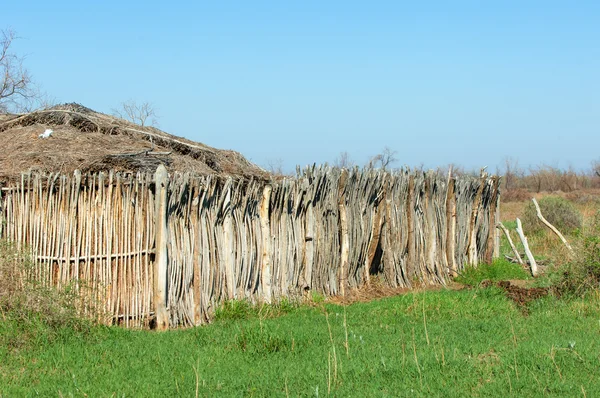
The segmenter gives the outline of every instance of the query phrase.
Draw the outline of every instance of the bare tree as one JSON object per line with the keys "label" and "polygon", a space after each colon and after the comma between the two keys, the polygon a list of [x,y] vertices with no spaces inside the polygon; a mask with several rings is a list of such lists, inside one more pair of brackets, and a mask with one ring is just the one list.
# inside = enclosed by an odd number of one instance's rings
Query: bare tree
{"label": "bare tree", "polygon": [[275,159],[269,159],[267,162],[266,168],[268,172],[269,172],[275,176],[285,176],[286,174],[284,171],[284,165],[283,167],[284,162],[282,158],[279,158]]}
{"label": "bare tree", "polygon": [[595,175],[599,177],[600,177],[600,159],[592,162],[592,170]]}
{"label": "bare tree", "polygon": [[140,104],[132,100],[130,100],[121,104],[119,109],[113,109],[113,114],[118,117],[140,125],[142,127],[147,125],[156,126],[157,124],[157,113],[153,105],[147,101]]}
{"label": "bare tree", "polygon": [[333,164],[336,167],[349,169],[355,166],[354,162],[351,158],[348,152],[344,151],[343,150],[335,159]]}
{"label": "bare tree", "polygon": [[17,38],[14,30],[9,29],[0,31],[0,113],[8,112],[12,108],[18,105],[20,101],[27,100],[35,96],[35,92],[32,90],[30,73],[23,67],[23,58],[13,53],[10,48],[13,42]]}
{"label": "bare tree", "polygon": [[522,179],[524,172],[520,169],[518,160],[511,157],[505,157],[504,162],[505,162],[504,179],[505,187],[507,191],[513,189],[517,188],[518,179]]}
{"label": "bare tree", "polygon": [[397,151],[393,150],[387,146],[385,146],[382,152],[372,157],[369,162],[368,166],[371,168],[381,168],[384,170],[386,170],[390,164],[397,162]]}

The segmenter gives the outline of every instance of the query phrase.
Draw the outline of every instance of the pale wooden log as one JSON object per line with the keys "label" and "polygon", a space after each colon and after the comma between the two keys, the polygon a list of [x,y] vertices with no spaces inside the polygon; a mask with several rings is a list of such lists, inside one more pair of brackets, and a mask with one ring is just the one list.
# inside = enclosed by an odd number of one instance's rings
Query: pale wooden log
{"label": "pale wooden log", "polygon": [[480,183],[477,191],[470,218],[469,237],[467,250],[468,260],[469,265],[473,266],[477,266],[478,262],[478,256],[476,240],[476,229],[475,231],[477,217],[479,213],[482,200],[482,195],[485,184],[486,175],[483,169],[481,173]]}
{"label": "pale wooden log", "polygon": [[196,178],[193,183],[192,195],[190,196],[195,200],[190,200],[192,206],[190,211],[192,216],[193,234],[192,250],[193,278],[192,284],[193,286],[193,309],[194,325],[199,325],[202,321],[202,301],[201,274],[202,270],[201,257],[201,242],[201,233],[199,230],[202,226],[199,218],[198,203],[200,203],[198,194],[200,190],[199,182]]}
{"label": "pale wooden log", "polygon": [[345,188],[348,177],[348,172],[344,169],[340,177],[338,184],[338,204],[341,239],[341,256],[339,276],[338,280],[339,282],[340,295],[344,296],[348,279],[349,251],[349,244],[348,221],[346,205],[346,199]]}
{"label": "pale wooden log", "polygon": [[[496,228],[494,236],[494,249],[493,258],[500,258],[500,230]],[[498,186],[498,194],[496,198],[496,205],[495,220],[494,220],[496,225],[501,222],[500,205],[500,189],[499,191],[500,183],[500,178],[497,182]]]}
{"label": "pale wooden log", "polygon": [[519,264],[524,264],[524,263],[520,255],[511,238],[508,230],[502,223],[498,222],[497,224],[496,222],[496,228],[503,231],[512,249]]}
{"label": "pale wooden log", "polygon": [[545,225],[560,238],[560,239],[568,249],[572,256],[575,254],[573,249],[566,239],[564,237],[561,232],[544,218],[542,214],[541,210],[537,201],[535,198],[532,198],[532,202],[534,203],[536,210],[537,216],[540,220]]}
{"label": "pale wooden log", "polygon": [[416,247],[415,236],[415,224],[413,220],[415,208],[413,199],[414,195],[415,185],[414,174],[409,174],[409,180],[406,201],[406,217],[408,229],[407,234],[406,259],[407,257],[406,271],[408,278],[408,283],[411,284],[415,278],[417,266],[415,252]]}
{"label": "pale wooden log", "polygon": [[449,269],[449,273],[452,278],[458,275],[455,256],[456,238],[456,205],[455,184],[455,180],[452,176],[452,168],[450,168],[448,178],[446,200],[446,256]]}
{"label": "pale wooden log", "polygon": [[[424,213],[426,224],[424,233],[426,248],[426,263],[427,277],[432,274],[435,275],[436,271],[436,262],[437,242],[433,197],[432,193],[433,189],[433,180],[432,173],[428,172],[425,178],[425,188]],[[444,282],[443,278],[440,282]]]}
{"label": "pale wooden log", "polygon": [[166,305],[167,269],[167,265],[168,261],[167,254],[168,228],[167,223],[167,202],[168,174],[166,168],[161,164],[157,169],[155,175],[156,192],[155,229],[155,238],[156,254],[154,268],[154,304],[156,316],[156,328],[159,330],[166,330],[169,326],[169,318]]}
{"label": "pale wooden log", "polygon": [[[370,268],[373,262],[378,247],[381,243],[383,225],[385,217],[382,216],[382,213],[386,212],[386,206],[389,187],[389,174],[386,173],[382,183],[382,190],[378,198],[372,211],[373,215],[372,220],[372,225],[370,238],[367,244],[367,252],[365,258],[363,279],[365,284],[370,285]],[[388,271],[390,271],[392,267],[388,267]]]}
{"label": "pale wooden log", "polygon": [[314,205],[311,200],[307,206],[305,221],[306,222],[305,231],[306,236],[304,237],[305,245],[305,265],[304,263],[305,269],[304,278],[306,286],[303,287],[308,290],[312,289],[313,285],[313,274],[315,251],[315,243],[316,233],[314,211]]}
{"label": "pale wooden log", "polygon": [[236,298],[234,268],[235,268],[234,247],[234,234],[232,221],[231,202],[232,188],[233,180],[229,178],[227,179],[225,197],[222,206],[222,210],[224,214],[223,227],[223,253],[224,257],[223,260],[225,271],[225,276],[227,287],[228,298],[232,299]]}
{"label": "pale wooden log", "polygon": [[263,293],[263,301],[270,304],[272,299],[271,278],[271,233],[269,215],[269,208],[272,189],[272,185],[266,185],[263,190],[263,194],[260,206],[259,215],[260,219],[262,243],[261,270],[261,281]]}
{"label": "pale wooden log", "polygon": [[491,180],[492,188],[491,187],[492,195],[492,199],[490,204],[489,213],[489,225],[488,238],[486,243],[485,260],[486,264],[491,264],[494,256],[495,239],[496,227],[495,229],[496,220],[497,202],[495,199],[498,194],[498,190],[499,186],[497,177],[493,177]]}
{"label": "pale wooden log", "polygon": [[531,252],[526,238],[523,231],[521,222],[519,218],[516,219],[517,225],[517,231],[524,247],[526,255],[530,264],[530,268],[531,270],[532,276],[536,277],[538,274],[537,264]]}

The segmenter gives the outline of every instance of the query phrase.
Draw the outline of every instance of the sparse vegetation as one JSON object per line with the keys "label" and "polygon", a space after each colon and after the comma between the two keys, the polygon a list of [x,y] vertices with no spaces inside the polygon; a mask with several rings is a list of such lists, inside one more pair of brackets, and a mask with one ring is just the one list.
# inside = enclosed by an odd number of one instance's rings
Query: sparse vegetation
{"label": "sparse vegetation", "polygon": [[454,279],[458,282],[466,285],[475,286],[479,285],[483,280],[498,281],[515,279],[524,280],[530,279],[530,275],[521,265],[512,263],[504,259],[498,258],[491,264],[482,264],[475,268],[473,267],[468,267],[460,273],[458,277]]}
{"label": "sparse vegetation", "polygon": [[[562,232],[568,234],[575,232],[582,228],[582,216],[572,203],[563,198],[555,196],[547,196],[539,200],[539,204],[542,214],[548,221]],[[524,228],[527,233],[539,233],[543,231],[547,228],[538,218],[536,214],[536,210],[533,203],[529,202],[524,211],[523,220]]]}
{"label": "sparse vegetation", "polygon": [[81,312],[85,309],[91,311],[90,303],[83,303],[81,296],[74,291],[73,287],[69,286],[59,289],[34,282],[29,278],[29,274],[32,270],[32,264],[28,257],[11,243],[0,240],[0,312],[2,319],[0,323],[0,347],[9,350],[25,347],[33,341],[37,342],[40,334],[48,340],[53,340],[65,333],[77,333],[89,330],[93,324],[91,317],[84,317]]}
{"label": "sparse vegetation", "polygon": [[591,292],[596,292],[600,291],[600,212],[597,212],[584,230],[579,239],[576,248],[576,256],[564,267],[556,269],[554,273],[558,273],[555,283],[560,294],[565,295],[573,295],[579,297],[583,296]]}

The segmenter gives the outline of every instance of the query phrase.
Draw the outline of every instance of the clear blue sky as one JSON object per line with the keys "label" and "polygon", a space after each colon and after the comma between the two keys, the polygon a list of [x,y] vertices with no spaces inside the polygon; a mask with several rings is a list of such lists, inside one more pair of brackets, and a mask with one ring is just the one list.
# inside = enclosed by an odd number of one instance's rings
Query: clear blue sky
{"label": "clear blue sky", "polygon": [[600,159],[600,1],[368,1],[299,1],[242,1],[238,2],[118,1],[5,1],[0,16],[0,28],[12,27],[22,38],[13,48],[26,56],[26,66],[43,88],[60,102],[77,102],[107,114],[124,100],[150,101],[158,110],[162,130],[220,148],[235,149],[262,166],[281,157],[288,171],[297,165],[330,162],[343,150],[361,165],[387,145],[398,152],[399,165],[434,167],[455,163],[470,169],[488,165],[492,171],[507,157],[518,159],[521,166],[546,164],[587,170],[592,160]]}

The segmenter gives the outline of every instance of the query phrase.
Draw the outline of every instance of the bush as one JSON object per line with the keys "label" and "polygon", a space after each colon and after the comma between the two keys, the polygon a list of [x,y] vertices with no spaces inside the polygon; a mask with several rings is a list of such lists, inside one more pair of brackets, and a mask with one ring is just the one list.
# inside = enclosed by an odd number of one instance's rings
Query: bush
{"label": "bush", "polygon": [[[547,196],[538,201],[543,217],[564,234],[569,234],[581,229],[582,225],[582,216],[572,203],[567,200],[560,197],[552,196]],[[526,233],[539,233],[548,228],[538,218],[534,204],[531,201],[526,207],[524,211],[523,222],[523,227]]]}
{"label": "bush", "polygon": [[60,289],[50,286],[46,286],[33,280],[30,276],[33,269],[33,263],[26,255],[17,249],[13,243],[0,240],[0,311],[2,322],[0,343],[17,348],[35,339],[36,335],[41,334],[51,338],[62,329],[68,329],[78,331],[87,331],[93,323],[81,315],[82,301],[79,294],[70,286]]}
{"label": "bush", "polygon": [[575,258],[567,264],[560,274],[556,287],[560,295],[570,295],[581,296],[592,290],[596,290],[600,288],[600,210],[596,214],[590,226],[584,230],[580,242],[575,248],[576,252]]}

